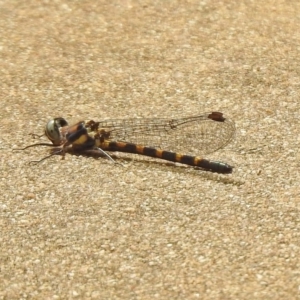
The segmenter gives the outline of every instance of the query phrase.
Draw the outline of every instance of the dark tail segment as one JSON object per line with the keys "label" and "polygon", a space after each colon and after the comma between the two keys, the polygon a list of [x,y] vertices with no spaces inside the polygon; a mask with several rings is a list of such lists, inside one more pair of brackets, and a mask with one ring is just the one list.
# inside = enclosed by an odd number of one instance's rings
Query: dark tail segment
{"label": "dark tail segment", "polygon": [[199,159],[199,161],[197,165],[199,167],[210,170],[213,172],[221,173],[226,174],[232,173],[232,171],[233,167],[225,163],[216,161],[211,161],[197,157],[195,157],[195,159]]}
{"label": "dark tail segment", "polygon": [[204,169],[219,173],[227,174],[232,172],[232,167],[225,163],[215,161],[211,161],[201,158],[201,157],[185,155],[153,148],[137,145],[131,143],[119,142],[105,142],[98,146],[104,150],[111,151],[127,152],[128,153],[139,154],[151,157],[163,159],[168,161],[177,162],[188,165],[200,167]]}

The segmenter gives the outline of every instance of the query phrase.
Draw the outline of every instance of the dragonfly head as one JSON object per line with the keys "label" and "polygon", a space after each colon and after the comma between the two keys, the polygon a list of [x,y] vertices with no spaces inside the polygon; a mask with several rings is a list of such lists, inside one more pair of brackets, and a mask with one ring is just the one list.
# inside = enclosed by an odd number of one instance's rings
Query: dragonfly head
{"label": "dragonfly head", "polygon": [[53,145],[58,146],[62,144],[63,140],[63,138],[61,134],[61,130],[59,130],[63,127],[68,126],[68,124],[66,120],[63,118],[59,117],[51,120],[46,124],[45,129],[45,134],[48,138],[53,144]]}

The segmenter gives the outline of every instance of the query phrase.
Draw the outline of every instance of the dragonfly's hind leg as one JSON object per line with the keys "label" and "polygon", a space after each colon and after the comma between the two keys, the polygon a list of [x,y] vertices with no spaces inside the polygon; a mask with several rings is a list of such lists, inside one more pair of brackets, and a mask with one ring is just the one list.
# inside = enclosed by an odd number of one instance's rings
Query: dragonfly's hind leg
{"label": "dragonfly's hind leg", "polygon": [[97,150],[102,154],[104,155],[102,156],[105,156],[111,161],[115,164],[117,164],[123,166],[121,163],[117,162],[106,152],[102,149],[98,147],[94,148]]}

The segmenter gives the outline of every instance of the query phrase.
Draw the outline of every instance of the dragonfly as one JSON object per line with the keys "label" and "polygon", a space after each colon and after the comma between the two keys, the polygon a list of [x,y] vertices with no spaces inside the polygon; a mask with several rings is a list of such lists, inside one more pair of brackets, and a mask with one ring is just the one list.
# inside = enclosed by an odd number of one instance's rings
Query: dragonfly
{"label": "dragonfly", "polygon": [[235,126],[234,122],[227,118],[220,112],[212,111],[214,112],[204,113],[194,116],[175,118],[135,118],[104,120],[99,122],[91,120],[87,121],[81,121],[73,125],[69,125],[67,121],[61,117],[55,118],[49,121],[45,127],[44,134],[49,139],[51,143],[36,143],[17,150],[23,150],[37,146],[43,146],[60,147],[55,151],[38,161],[32,161],[38,163],[54,155],[60,154],[64,158],[67,151],[71,146],[74,153],[83,153],[89,150],[95,150],[115,162],[107,152],[114,151],[137,154],[192,166],[208,171],[227,174],[232,172],[233,167],[226,163],[218,161],[209,160],[195,154],[200,152],[202,155],[212,153],[224,147],[233,139],[235,132]]}

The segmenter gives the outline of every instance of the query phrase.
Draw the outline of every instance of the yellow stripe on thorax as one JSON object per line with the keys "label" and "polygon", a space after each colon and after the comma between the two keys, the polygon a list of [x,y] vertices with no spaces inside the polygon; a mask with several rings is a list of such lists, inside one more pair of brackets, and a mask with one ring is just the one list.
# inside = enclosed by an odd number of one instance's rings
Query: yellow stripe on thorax
{"label": "yellow stripe on thorax", "polygon": [[79,138],[72,143],[72,144],[77,145],[83,145],[89,138],[90,137],[86,134],[82,134]]}

